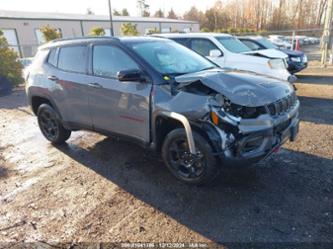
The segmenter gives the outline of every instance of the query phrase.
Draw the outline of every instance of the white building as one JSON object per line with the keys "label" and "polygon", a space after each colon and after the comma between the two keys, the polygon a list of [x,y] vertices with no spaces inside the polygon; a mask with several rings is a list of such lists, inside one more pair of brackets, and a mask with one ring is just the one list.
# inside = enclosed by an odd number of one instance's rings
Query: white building
{"label": "white building", "polygon": [[[43,36],[40,31],[41,27],[48,25],[59,30],[63,38],[76,37],[88,35],[93,27],[101,27],[105,29],[106,35],[110,35],[110,22],[108,16],[53,13],[26,12],[16,11],[10,11],[0,10],[0,29],[4,34],[8,41],[11,47],[19,53],[21,57],[29,57],[34,55],[38,46],[44,42]],[[164,32],[178,31],[179,32],[198,32],[200,28],[198,23],[191,21],[161,18],[145,17],[113,16],[113,25],[115,36],[121,36],[121,24],[128,23],[136,24],[138,32],[142,35],[146,34],[149,30],[154,29]]]}

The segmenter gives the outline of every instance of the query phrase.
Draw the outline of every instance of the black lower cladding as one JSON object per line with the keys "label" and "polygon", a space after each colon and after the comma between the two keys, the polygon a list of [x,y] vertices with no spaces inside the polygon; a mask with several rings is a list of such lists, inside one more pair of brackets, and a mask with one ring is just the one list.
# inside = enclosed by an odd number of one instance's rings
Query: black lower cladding
{"label": "black lower cladding", "polygon": [[266,157],[276,148],[282,146],[285,142],[290,141],[294,141],[297,136],[299,128],[299,120],[296,118],[292,119],[289,119],[273,128],[262,131],[256,132],[240,137],[233,145],[232,149],[233,155],[227,157],[223,155],[223,159],[232,163],[239,163],[243,164],[248,162],[253,163],[257,162]]}

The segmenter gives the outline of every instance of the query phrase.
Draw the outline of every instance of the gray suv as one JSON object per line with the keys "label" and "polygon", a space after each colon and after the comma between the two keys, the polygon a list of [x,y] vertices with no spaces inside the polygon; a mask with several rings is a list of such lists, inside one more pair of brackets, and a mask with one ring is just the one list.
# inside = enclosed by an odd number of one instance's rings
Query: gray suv
{"label": "gray suv", "polygon": [[161,155],[167,167],[177,178],[187,183],[204,184],[213,180],[217,175],[222,165],[251,164],[265,158],[287,141],[294,141],[298,132],[299,122],[299,102],[291,85],[286,82],[245,72],[224,70],[196,53],[172,41],[160,38],[139,37],[135,38],[112,38],[85,38],[55,41],[40,47],[29,72],[27,79],[26,92],[33,111],[37,116],[40,129],[44,136],[54,144],[64,143],[70,136],[72,131],[83,129],[132,140]]}

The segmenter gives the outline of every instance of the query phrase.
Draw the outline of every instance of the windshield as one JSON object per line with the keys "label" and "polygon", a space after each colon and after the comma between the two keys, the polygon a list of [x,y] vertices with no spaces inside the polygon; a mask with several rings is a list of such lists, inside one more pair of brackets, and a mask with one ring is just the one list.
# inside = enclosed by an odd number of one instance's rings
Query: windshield
{"label": "windshield", "polygon": [[277,49],[277,45],[276,47],[272,42],[265,38],[262,38],[257,41],[265,47],[265,48],[270,49]]}
{"label": "windshield", "polygon": [[211,68],[215,68],[216,66],[205,58],[177,43],[172,41],[166,41],[153,41],[143,42],[129,43],[128,45],[141,57],[150,65],[156,70],[162,74],[170,75],[173,74],[177,75],[190,73],[200,71]]}
{"label": "windshield", "polygon": [[234,37],[228,37],[218,36],[216,37],[215,37],[225,48],[231,52],[235,53],[239,53],[250,52],[251,50],[251,49],[241,42],[241,41]]}

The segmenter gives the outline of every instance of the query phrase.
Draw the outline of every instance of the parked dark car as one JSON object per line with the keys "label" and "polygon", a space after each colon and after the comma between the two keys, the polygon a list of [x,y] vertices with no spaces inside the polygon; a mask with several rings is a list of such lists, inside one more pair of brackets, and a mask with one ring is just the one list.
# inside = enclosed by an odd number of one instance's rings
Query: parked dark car
{"label": "parked dark car", "polygon": [[290,140],[294,141],[298,132],[299,120],[299,103],[292,86],[287,82],[237,71],[222,70],[200,55],[170,40],[157,38],[86,38],[58,41],[44,45],[40,49],[30,68],[26,88],[28,99],[33,111],[37,115],[39,127],[44,136],[54,144],[64,143],[70,136],[72,132],[80,129],[91,130],[107,135],[129,139],[161,155],[169,170],[179,179],[187,183],[202,184],[212,181],[217,175],[222,165],[249,164],[257,162],[266,157],[285,142]]}
{"label": "parked dark car", "polygon": [[266,38],[259,36],[251,37],[248,36],[244,37],[238,37],[239,41],[240,40],[246,45],[253,50],[270,49],[276,49],[281,51],[288,55],[288,61],[287,59],[288,67],[289,68],[287,68],[290,73],[294,74],[301,71],[306,68],[307,68],[308,64],[308,60],[306,55],[303,52],[294,50],[286,49],[279,48]]}

